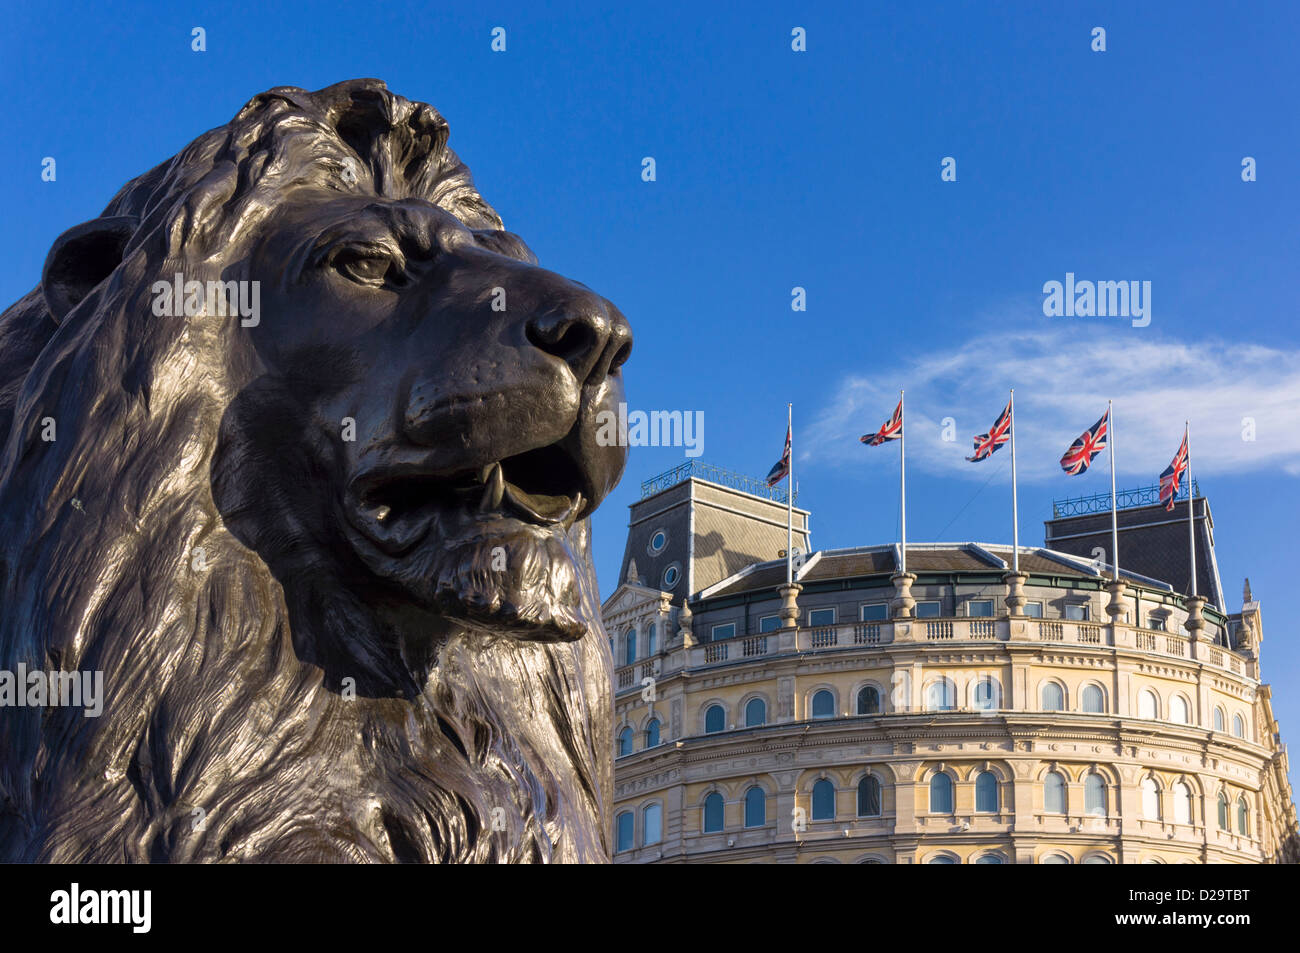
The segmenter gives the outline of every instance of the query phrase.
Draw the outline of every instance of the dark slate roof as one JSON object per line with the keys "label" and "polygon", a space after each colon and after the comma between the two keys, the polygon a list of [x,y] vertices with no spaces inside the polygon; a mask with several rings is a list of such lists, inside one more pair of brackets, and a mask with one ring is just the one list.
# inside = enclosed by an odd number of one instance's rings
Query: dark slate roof
{"label": "dark slate roof", "polygon": [[[908,570],[917,573],[991,572],[998,573],[1009,571],[1012,555],[1011,546],[985,543],[950,543],[946,544],[920,544],[908,547]],[[880,546],[824,551],[816,554],[798,575],[798,582],[810,583],[872,575],[891,575],[897,571],[897,546]],[[783,559],[750,565],[706,592],[709,599],[776,588],[785,582],[786,568]],[[1021,547],[1020,571],[1032,574],[1097,579],[1086,558],[1029,547]],[[1144,585],[1161,585],[1158,581],[1123,570],[1124,577]]]}
{"label": "dark slate roof", "polygon": [[[1167,582],[1176,593],[1190,594],[1187,513],[1185,502],[1178,502],[1172,515],[1160,504],[1118,510],[1120,572],[1128,568],[1142,575]],[[1055,519],[1045,523],[1047,543],[1052,549],[1088,558],[1094,547],[1111,548],[1111,517],[1108,512]],[[1216,607],[1223,608],[1223,596],[1213,558],[1212,543],[1213,522],[1205,497],[1196,497],[1196,533],[1197,589]]]}

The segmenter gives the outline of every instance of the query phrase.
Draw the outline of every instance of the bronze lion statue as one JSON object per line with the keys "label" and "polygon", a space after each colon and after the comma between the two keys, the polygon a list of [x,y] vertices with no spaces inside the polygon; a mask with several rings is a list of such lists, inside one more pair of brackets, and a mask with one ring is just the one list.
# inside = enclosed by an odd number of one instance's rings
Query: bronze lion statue
{"label": "bronze lion statue", "polygon": [[0,708],[0,860],[26,862],[607,862],[612,769],[610,658],[589,551],[589,515],[620,479],[627,450],[597,442],[597,414],[617,408],[632,334],[619,310],[586,287],[544,269],[477,192],[434,108],[396,96],[377,80],[355,80],[314,92],[283,86],[254,97],[235,118],[123,187],[99,218],[66,231],[50,250],[39,287],[0,315],[0,671],[47,674],[51,692],[68,673],[103,673],[99,712],[29,694]]}

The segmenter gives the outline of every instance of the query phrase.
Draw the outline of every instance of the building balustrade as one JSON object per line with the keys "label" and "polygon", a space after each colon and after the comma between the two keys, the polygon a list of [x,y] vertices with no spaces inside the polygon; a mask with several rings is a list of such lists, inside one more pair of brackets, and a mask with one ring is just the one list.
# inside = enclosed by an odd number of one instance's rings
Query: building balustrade
{"label": "building balustrade", "polygon": [[1226,647],[1162,631],[1084,621],[1027,619],[1004,616],[993,618],[954,617],[934,619],[900,619],[876,622],[850,622],[739,635],[729,639],[686,646],[680,642],[660,655],[618,668],[615,677],[618,691],[636,688],[645,677],[658,678],[687,668],[802,653],[882,647],[901,642],[1022,641],[1026,640],[1100,647],[1134,647],[1138,652],[1201,662],[1242,676],[1244,659]]}
{"label": "building balustrade", "polygon": [[814,648],[824,648],[838,645],[837,630],[833,625],[828,627],[821,627],[812,629],[811,634],[811,646]]}
{"label": "building balustrade", "polygon": [[853,642],[858,645],[877,645],[882,643],[882,625],[878,623],[860,623],[853,626],[854,633]]}
{"label": "building balustrade", "polygon": [[938,621],[925,622],[926,639],[931,640],[949,640],[953,638],[954,630],[952,622]]}

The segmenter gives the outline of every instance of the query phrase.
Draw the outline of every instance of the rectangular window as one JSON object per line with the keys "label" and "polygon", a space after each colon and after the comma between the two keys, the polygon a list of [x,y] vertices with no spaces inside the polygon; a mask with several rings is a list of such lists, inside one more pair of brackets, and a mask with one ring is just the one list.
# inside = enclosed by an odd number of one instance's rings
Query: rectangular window
{"label": "rectangular window", "polygon": [[777,631],[781,626],[781,620],[779,615],[762,616],[759,621],[759,633],[767,633]]}
{"label": "rectangular window", "polygon": [[871,604],[862,605],[860,609],[861,617],[861,621],[866,622],[884,621],[888,619],[888,605],[885,603],[875,603]]}
{"label": "rectangular window", "polygon": [[967,604],[967,615],[970,617],[993,617],[993,600],[970,600]]}
{"label": "rectangular window", "polygon": [[835,624],[835,610],[832,606],[831,608],[810,609],[808,616],[808,623],[810,627],[829,626]]}
{"label": "rectangular window", "polygon": [[1149,617],[1149,628],[1158,631],[1166,631],[1166,619],[1162,616],[1153,616],[1155,615]]}
{"label": "rectangular window", "polygon": [[617,831],[617,850],[622,851],[632,849],[634,840],[634,815],[630,812],[623,812],[618,815],[616,823]]}
{"label": "rectangular window", "polygon": [[925,601],[917,602],[915,609],[915,614],[917,618],[936,618],[941,615],[940,606],[940,602],[936,600],[934,601]]}
{"label": "rectangular window", "polygon": [[1041,619],[1043,616],[1043,604],[1040,600],[1033,602],[1027,602],[1023,609],[1026,616]]}
{"label": "rectangular window", "polygon": [[716,641],[733,638],[737,629],[735,623],[726,623],[728,624],[713,625],[711,631],[711,641]]}
{"label": "rectangular window", "polygon": [[1089,617],[1089,605],[1071,605],[1067,604],[1064,608],[1064,615],[1065,619],[1075,621],[1088,621]]}

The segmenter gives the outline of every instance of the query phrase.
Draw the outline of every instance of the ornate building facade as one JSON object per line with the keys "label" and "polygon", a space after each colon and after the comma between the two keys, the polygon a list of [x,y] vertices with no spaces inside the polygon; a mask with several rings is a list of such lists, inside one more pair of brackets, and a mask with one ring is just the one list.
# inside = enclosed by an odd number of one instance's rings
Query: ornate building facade
{"label": "ornate building facade", "polygon": [[[908,545],[906,574],[895,544],[818,552],[810,548],[809,514],[797,509],[796,583],[785,586],[785,501],[722,471],[649,482],[633,509],[623,581],[602,607],[615,663],[616,862],[1111,863],[1297,862],[1298,834],[1285,754],[1260,667],[1262,609],[1249,595],[1238,612],[1174,590],[1177,583],[1122,570],[1116,583],[1106,563],[1043,547],[1022,547],[1015,574],[1010,546],[979,543]],[[1130,514],[1120,553],[1143,546],[1143,521]],[[1223,601],[1216,568],[1214,564],[1210,600]],[[1204,507],[1205,545],[1212,548],[1208,503]]]}

